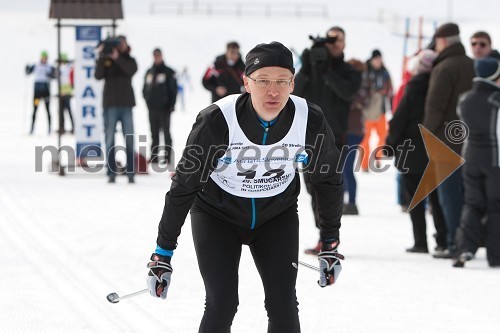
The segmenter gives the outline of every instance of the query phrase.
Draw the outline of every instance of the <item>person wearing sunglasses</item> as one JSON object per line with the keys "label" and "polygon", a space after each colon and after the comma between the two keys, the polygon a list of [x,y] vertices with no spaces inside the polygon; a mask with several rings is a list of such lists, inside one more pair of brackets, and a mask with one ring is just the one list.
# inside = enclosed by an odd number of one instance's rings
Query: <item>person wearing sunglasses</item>
{"label": "person wearing sunglasses", "polygon": [[320,274],[318,284],[323,287],[333,284],[337,279],[341,270],[340,260],[344,257],[338,253],[340,220],[342,213],[343,189],[342,174],[336,171],[340,156],[332,132],[319,107],[291,94],[294,88],[294,70],[292,52],[280,43],[258,44],[246,56],[245,74],[243,78],[246,93],[230,95],[219,100],[200,112],[190,134],[182,157],[177,166],[170,190],[166,195],[163,213],[159,226],[156,248],[148,265],[148,288],[151,296],[164,299],[170,286],[173,271],[171,261],[187,212],[191,210],[191,227],[198,264],[206,292],[205,311],[198,331],[204,333],[229,332],[239,304],[238,289],[238,271],[243,244],[248,246],[262,281],[265,294],[265,306],[268,317],[268,333],[300,333],[296,287],[299,240],[299,225],[297,200],[300,190],[299,167],[309,173],[313,188],[317,195],[321,222],[319,227],[324,246],[318,255]]}
{"label": "person wearing sunglasses", "polygon": [[496,50],[492,49],[491,37],[487,32],[483,31],[478,31],[471,36],[470,41],[471,48],[473,55],[474,59],[480,59],[489,56],[500,60],[500,53]]}

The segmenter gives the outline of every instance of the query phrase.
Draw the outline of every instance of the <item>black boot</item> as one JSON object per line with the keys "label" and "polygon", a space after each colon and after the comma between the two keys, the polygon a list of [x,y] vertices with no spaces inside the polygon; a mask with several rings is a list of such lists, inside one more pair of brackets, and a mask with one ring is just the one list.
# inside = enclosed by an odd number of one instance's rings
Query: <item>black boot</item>
{"label": "black boot", "polygon": [[429,253],[428,248],[426,247],[422,247],[414,246],[405,250],[407,251],[405,252],[412,253]]}

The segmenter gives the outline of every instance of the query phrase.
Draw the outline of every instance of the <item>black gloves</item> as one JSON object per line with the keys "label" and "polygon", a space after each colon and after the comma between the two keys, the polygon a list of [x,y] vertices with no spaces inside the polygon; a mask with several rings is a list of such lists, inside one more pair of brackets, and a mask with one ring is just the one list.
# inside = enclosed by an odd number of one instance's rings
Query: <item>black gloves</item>
{"label": "black gloves", "polygon": [[154,297],[166,298],[168,289],[171,281],[171,277],[173,270],[171,264],[170,266],[171,257],[167,256],[162,256],[153,252],[151,259],[152,261],[147,264],[149,271],[147,279],[148,287],[150,295]]}
{"label": "black gloves", "polygon": [[338,253],[337,248],[339,244],[339,240],[336,240],[332,242],[323,242],[322,248],[318,255],[320,274],[320,278],[318,284],[323,287],[334,284],[337,280],[342,268],[339,260],[344,260],[344,256],[342,254]]}

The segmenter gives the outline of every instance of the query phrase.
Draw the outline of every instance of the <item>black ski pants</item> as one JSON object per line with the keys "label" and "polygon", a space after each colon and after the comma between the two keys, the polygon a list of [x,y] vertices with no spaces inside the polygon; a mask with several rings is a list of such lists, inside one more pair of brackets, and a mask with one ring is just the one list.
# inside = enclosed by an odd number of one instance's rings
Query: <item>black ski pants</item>
{"label": "black ski pants", "polygon": [[[415,240],[414,247],[427,248],[426,224],[425,209],[425,200],[423,200],[409,212],[413,228],[414,242]],[[436,241],[438,246],[445,249],[447,246],[446,240],[447,234],[447,229],[443,213],[440,206],[437,191],[435,190],[429,194],[428,198],[432,208],[432,212],[436,234]],[[419,173],[408,173],[402,175],[405,188],[411,198],[414,196],[423,175]]]}
{"label": "black ski pants", "polygon": [[474,254],[484,239],[487,252],[487,260],[490,266],[500,266],[500,168],[494,167],[483,167],[475,164],[465,163],[463,167],[464,184],[465,190],[464,206],[462,210],[461,220],[461,224],[456,234],[457,254],[464,252],[470,252]]}
{"label": "black ski pants", "polygon": [[61,103],[62,108],[61,113],[59,116],[59,130],[61,131],[65,131],[65,122],[64,111],[67,111],[71,122],[71,130],[73,133],[74,129],[74,120],[72,115],[71,104],[71,95],[63,95],[61,99],[62,103]]}
{"label": "black ski pants", "polygon": [[44,82],[35,82],[33,108],[32,120],[31,131],[33,134],[36,117],[36,113],[39,105],[41,101],[44,101],[48,119],[48,123],[49,133],[51,132],[51,125],[50,102],[50,92],[48,83]]}
{"label": "black ski pants", "polygon": [[202,211],[191,211],[193,238],[200,271],[205,284],[206,294],[205,312],[200,325],[199,333],[230,333],[233,319],[236,313],[239,302],[238,293],[238,271],[241,253],[242,245],[248,245],[263,283],[265,295],[265,306],[269,320],[267,333],[300,333],[300,327],[298,315],[298,305],[295,288],[297,275],[297,270],[291,263],[297,263],[298,257],[298,217],[295,205],[284,213],[254,230],[246,229],[224,222],[210,214]]}
{"label": "black ski pants", "polygon": [[[154,162],[158,160],[158,156],[162,148],[166,151],[167,163],[174,162],[171,155],[172,151],[171,147],[172,145],[172,141],[170,131],[170,120],[171,112],[165,109],[161,109],[149,108],[149,116],[151,135],[152,139],[151,150],[151,161]],[[164,138],[164,146],[160,146],[160,130],[163,130]]]}

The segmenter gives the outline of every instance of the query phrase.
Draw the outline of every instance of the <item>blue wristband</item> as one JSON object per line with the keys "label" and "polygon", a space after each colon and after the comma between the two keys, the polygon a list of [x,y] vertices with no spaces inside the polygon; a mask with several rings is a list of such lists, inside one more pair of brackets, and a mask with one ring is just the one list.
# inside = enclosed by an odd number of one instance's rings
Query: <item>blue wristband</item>
{"label": "blue wristband", "polygon": [[162,256],[166,256],[171,257],[173,256],[173,250],[166,250],[162,248],[158,245],[157,244],[155,251],[153,252]]}

